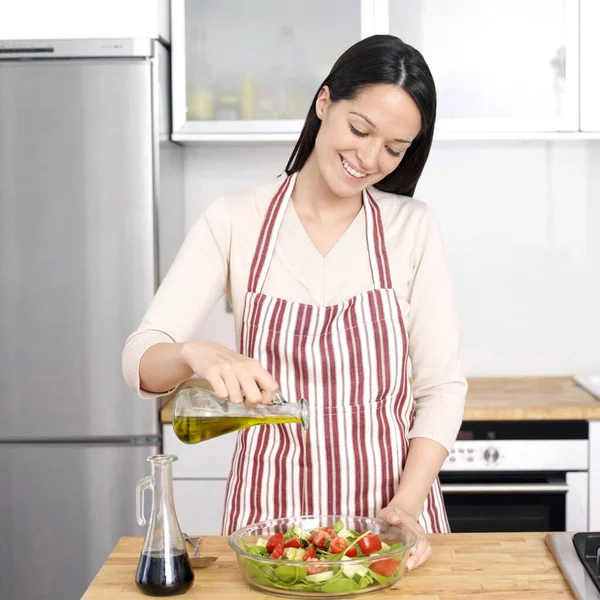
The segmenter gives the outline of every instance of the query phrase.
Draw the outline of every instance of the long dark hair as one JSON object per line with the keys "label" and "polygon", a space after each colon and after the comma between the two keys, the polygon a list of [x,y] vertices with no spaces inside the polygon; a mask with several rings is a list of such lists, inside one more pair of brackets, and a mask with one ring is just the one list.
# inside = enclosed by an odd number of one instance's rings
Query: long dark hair
{"label": "long dark hair", "polygon": [[374,186],[383,191],[412,197],[428,157],[432,143],[436,113],[436,91],[434,81],[428,66],[419,51],[392,35],[375,35],[364,39],[353,45],[341,55],[315,95],[307,115],[303,128],[286,167],[286,173],[290,175],[302,169],[313,149],[321,123],[316,113],[316,104],[319,93],[323,86],[328,86],[332,102],[354,99],[365,87],[378,84],[397,84],[411,96],[421,113],[421,130],[408,149],[398,167]]}

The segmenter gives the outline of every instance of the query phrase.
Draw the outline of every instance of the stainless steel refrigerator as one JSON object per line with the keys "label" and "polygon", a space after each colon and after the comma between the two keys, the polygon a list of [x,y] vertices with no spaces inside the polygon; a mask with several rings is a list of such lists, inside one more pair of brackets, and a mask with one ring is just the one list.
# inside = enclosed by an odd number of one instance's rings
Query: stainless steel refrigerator
{"label": "stainless steel refrigerator", "polygon": [[156,402],[140,399],[123,384],[120,355],[127,335],[138,325],[155,291],[158,277],[156,213],[159,199],[160,154],[168,134],[168,50],[154,40],[0,41],[0,598],[10,600],[67,600],[80,598],[121,535],[143,535],[135,520],[135,484],[150,471],[146,458],[161,451]]}

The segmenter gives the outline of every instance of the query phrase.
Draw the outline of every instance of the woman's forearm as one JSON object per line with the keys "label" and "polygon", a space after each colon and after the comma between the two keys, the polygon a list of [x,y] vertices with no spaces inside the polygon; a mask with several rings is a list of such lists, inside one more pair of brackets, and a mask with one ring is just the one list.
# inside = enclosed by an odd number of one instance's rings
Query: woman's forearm
{"label": "woman's forearm", "polygon": [[398,489],[390,504],[396,504],[400,506],[417,520],[426,498],[448,454],[446,448],[434,440],[417,437],[410,441],[409,451]]}
{"label": "woman's forearm", "polygon": [[157,343],[146,350],[142,356],[139,365],[140,388],[151,393],[162,393],[170,390],[182,382],[190,378],[194,373],[182,356],[182,349],[185,343]]}

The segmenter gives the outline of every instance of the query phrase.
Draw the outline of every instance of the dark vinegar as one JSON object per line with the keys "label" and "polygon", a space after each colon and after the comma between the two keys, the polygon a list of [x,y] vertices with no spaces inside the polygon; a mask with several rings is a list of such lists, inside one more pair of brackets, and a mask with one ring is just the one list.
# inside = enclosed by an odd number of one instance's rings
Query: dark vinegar
{"label": "dark vinegar", "polygon": [[194,578],[194,574],[188,556],[184,553],[167,558],[163,555],[154,555],[141,553],[136,575],[136,584],[143,593],[150,596],[165,596],[180,595],[186,593],[192,585]]}

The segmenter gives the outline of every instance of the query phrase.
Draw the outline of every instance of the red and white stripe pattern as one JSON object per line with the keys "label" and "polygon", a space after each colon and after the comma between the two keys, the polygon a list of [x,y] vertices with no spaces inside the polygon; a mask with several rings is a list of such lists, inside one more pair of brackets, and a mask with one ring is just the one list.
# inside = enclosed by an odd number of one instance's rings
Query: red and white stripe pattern
{"label": "red and white stripe pattern", "polygon": [[[292,176],[286,179],[271,202],[259,239],[251,269],[244,312],[240,352],[261,362],[279,383],[283,395],[290,400],[305,398],[309,404],[310,426],[306,433],[297,425],[277,425],[249,428],[239,433],[227,489],[223,533],[228,534],[245,525],[265,519],[314,514],[337,514],[373,516],[390,501],[396,490],[408,450],[408,433],[414,417],[414,407],[407,376],[407,336],[399,304],[392,286],[379,207],[367,191],[363,196],[369,253],[375,288],[338,305],[323,307],[291,302],[261,294],[275,245],[278,231],[296,178]],[[448,532],[449,528],[440,487],[437,480],[427,498],[419,520],[428,532]]]}

